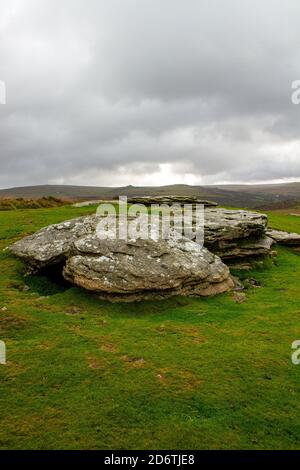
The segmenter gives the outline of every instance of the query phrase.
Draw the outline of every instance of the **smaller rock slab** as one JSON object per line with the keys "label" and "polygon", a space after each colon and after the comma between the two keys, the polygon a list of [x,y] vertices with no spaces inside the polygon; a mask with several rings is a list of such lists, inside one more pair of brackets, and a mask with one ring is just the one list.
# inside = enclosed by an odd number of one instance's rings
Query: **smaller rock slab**
{"label": "smaller rock slab", "polygon": [[181,205],[190,204],[196,204],[203,205],[206,207],[216,207],[218,204],[214,202],[202,199],[196,196],[185,196],[173,195],[175,196],[169,195],[171,196],[137,196],[128,198],[128,203],[133,204],[142,204],[148,206],[152,204],[166,204],[170,205],[177,204]]}
{"label": "smaller rock slab", "polygon": [[283,231],[268,229],[270,230],[267,230],[266,234],[276,242],[285,245],[300,246],[300,235],[296,233],[292,233]]}

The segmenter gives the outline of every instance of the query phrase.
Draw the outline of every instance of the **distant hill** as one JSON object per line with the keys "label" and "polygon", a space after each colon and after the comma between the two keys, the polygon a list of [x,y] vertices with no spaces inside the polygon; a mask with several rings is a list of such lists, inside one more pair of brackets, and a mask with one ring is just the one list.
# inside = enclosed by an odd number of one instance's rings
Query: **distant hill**
{"label": "distant hill", "polygon": [[270,185],[236,185],[202,186],[176,185],[153,187],[143,187],[129,186],[116,188],[112,187],[77,186],[65,185],[47,185],[20,187],[5,189],[0,190],[0,198],[23,198],[38,199],[51,196],[60,199],[68,201],[79,201],[97,199],[113,199],[123,195],[131,196],[154,195],[194,195],[202,198],[209,199],[223,205],[261,209],[293,207],[300,204],[300,183],[288,183],[290,184]]}
{"label": "distant hill", "polygon": [[230,191],[245,192],[248,194],[264,195],[266,194],[271,195],[274,197],[279,198],[282,196],[286,197],[299,199],[300,193],[300,182],[294,182],[292,183],[278,184],[244,185],[231,185],[211,186],[225,189]]}

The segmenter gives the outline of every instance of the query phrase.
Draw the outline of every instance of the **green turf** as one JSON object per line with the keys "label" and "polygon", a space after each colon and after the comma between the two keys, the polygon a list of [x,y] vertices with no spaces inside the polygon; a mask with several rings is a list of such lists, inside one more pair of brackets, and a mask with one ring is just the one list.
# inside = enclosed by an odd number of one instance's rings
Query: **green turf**
{"label": "green turf", "polygon": [[[288,449],[299,448],[300,424],[300,368],[291,364],[291,343],[300,337],[300,292],[299,285],[300,257],[291,250],[280,248],[276,264],[252,274],[264,287],[247,290],[247,302],[238,306],[228,294],[209,299],[173,298],[165,301],[130,304],[109,304],[78,288],[67,289],[41,277],[23,278],[24,265],[4,251],[0,255],[0,308],[7,307],[7,311],[0,311],[0,339],[6,341],[8,364],[0,367],[0,449],[7,449],[230,449]],[[0,213],[0,250],[14,241],[48,224],[90,212],[92,208],[61,207],[52,209],[18,210]],[[276,227],[300,232],[300,220],[296,217],[273,214],[270,219]]]}

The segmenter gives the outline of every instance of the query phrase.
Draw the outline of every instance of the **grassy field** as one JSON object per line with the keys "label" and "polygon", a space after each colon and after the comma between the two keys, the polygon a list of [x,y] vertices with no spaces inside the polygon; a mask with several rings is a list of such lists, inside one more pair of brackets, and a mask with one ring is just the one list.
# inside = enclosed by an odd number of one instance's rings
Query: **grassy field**
{"label": "grassy field", "polygon": [[[280,248],[275,266],[249,274],[260,281],[263,287],[247,289],[247,302],[237,305],[230,294],[208,299],[173,298],[165,301],[130,304],[109,304],[78,288],[58,285],[42,277],[23,278],[24,265],[2,250],[14,241],[46,225],[91,212],[91,208],[58,207],[60,208],[0,212],[0,340],[6,341],[8,364],[0,366],[0,449],[226,449],[300,449],[300,368],[291,364],[291,343],[300,337],[300,291],[299,286],[300,256],[289,249]],[[300,232],[300,218],[273,212],[270,216],[273,227]]]}

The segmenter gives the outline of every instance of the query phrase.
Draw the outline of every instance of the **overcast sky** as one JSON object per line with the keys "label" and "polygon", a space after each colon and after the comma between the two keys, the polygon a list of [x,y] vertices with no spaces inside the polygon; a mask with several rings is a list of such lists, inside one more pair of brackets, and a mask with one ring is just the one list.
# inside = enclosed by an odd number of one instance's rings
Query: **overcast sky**
{"label": "overcast sky", "polygon": [[0,0],[0,80],[6,81],[7,105],[0,105],[0,187],[40,184],[71,184],[109,186],[170,184],[174,183],[209,184],[228,182],[255,182],[300,180],[300,107],[291,103],[291,83],[300,77],[300,0],[39,0]]}

